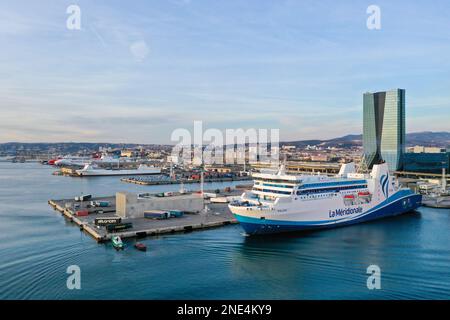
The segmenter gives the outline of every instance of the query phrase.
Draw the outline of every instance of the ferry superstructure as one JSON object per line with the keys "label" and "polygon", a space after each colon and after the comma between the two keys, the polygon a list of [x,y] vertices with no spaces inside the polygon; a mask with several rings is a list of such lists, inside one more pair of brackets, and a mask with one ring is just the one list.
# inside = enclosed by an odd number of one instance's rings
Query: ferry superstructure
{"label": "ferry superstructure", "polygon": [[390,174],[386,163],[374,165],[371,173],[357,173],[354,163],[342,165],[338,175],[333,177],[322,175],[292,175],[286,174],[282,166],[278,172],[262,172],[253,174],[254,182],[252,190],[243,194],[239,200],[229,204],[230,209],[247,234],[261,234],[327,228],[353,224],[404,213],[415,209],[421,205],[422,197],[407,188],[401,188],[394,176]]}

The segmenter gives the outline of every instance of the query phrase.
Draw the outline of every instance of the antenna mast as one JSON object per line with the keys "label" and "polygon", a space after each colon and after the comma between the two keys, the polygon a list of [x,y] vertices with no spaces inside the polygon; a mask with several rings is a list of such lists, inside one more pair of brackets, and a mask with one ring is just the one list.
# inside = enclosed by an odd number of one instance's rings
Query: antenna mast
{"label": "antenna mast", "polygon": [[361,158],[360,162],[357,168],[357,173],[359,173],[364,174],[369,172],[369,170],[366,156],[363,152],[363,154]]}

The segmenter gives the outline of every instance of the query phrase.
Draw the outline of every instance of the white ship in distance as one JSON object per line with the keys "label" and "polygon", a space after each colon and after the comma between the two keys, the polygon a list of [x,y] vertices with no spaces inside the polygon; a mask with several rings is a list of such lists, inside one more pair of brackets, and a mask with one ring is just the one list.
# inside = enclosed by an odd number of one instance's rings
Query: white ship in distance
{"label": "white ship in distance", "polygon": [[88,157],[76,156],[72,156],[68,155],[60,158],[54,162],[54,165],[59,166],[84,166],[88,164],[116,164],[125,162],[129,162],[131,160],[117,157],[112,157],[104,154],[99,158]]}
{"label": "white ship in distance", "polygon": [[72,156],[64,156],[54,162],[54,165],[59,166],[82,166],[92,161],[92,157]]}
{"label": "white ship in distance", "polygon": [[415,209],[421,205],[422,199],[421,195],[416,194],[408,188],[401,188],[394,176],[390,174],[386,163],[374,165],[371,173],[357,173],[354,163],[343,164],[338,175],[333,177],[322,175],[287,175],[283,166],[276,172],[262,172],[252,174],[254,181],[252,190],[243,194],[239,200],[229,204],[230,209],[247,234],[261,234],[316,229],[329,228],[358,223],[405,213]]}

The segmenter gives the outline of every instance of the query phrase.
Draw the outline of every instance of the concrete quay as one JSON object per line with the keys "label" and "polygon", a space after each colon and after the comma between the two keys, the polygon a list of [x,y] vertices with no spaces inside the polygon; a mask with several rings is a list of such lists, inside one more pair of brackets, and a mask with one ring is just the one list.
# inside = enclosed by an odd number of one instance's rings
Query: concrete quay
{"label": "concrete quay", "polygon": [[[92,237],[98,242],[104,242],[109,240],[115,235],[119,235],[122,239],[131,238],[136,238],[181,232],[187,232],[211,228],[215,228],[237,223],[237,221],[228,208],[227,203],[211,203],[206,199],[204,204],[207,209],[196,212],[187,208],[184,209],[184,215],[181,217],[158,220],[145,218],[140,216],[127,217],[122,214],[117,214],[116,209],[116,196],[109,196],[107,197],[99,197],[93,198],[88,201],[78,202],[73,199],[49,200],[49,205]],[[122,223],[132,223],[132,228],[114,232],[107,231],[106,228],[95,225],[95,218],[105,218],[108,217],[122,218]],[[87,208],[90,201],[108,201],[111,205],[105,208]],[[227,193],[221,193],[221,196],[234,196],[242,193],[242,190],[234,190]],[[76,212],[81,210],[88,210],[89,214],[86,216],[77,216]],[[170,197],[166,197],[170,201]]]}

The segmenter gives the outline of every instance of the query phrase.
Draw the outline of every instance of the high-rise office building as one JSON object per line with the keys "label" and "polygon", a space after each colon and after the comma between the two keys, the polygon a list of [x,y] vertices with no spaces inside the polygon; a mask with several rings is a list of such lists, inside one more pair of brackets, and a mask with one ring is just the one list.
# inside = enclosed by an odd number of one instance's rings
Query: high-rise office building
{"label": "high-rise office building", "polygon": [[367,164],[370,168],[375,164],[383,160],[387,162],[390,170],[398,170],[402,168],[402,160],[405,148],[405,89],[393,89],[395,90],[371,93],[365,93],[363,99],[363,141],[364,153]]}

